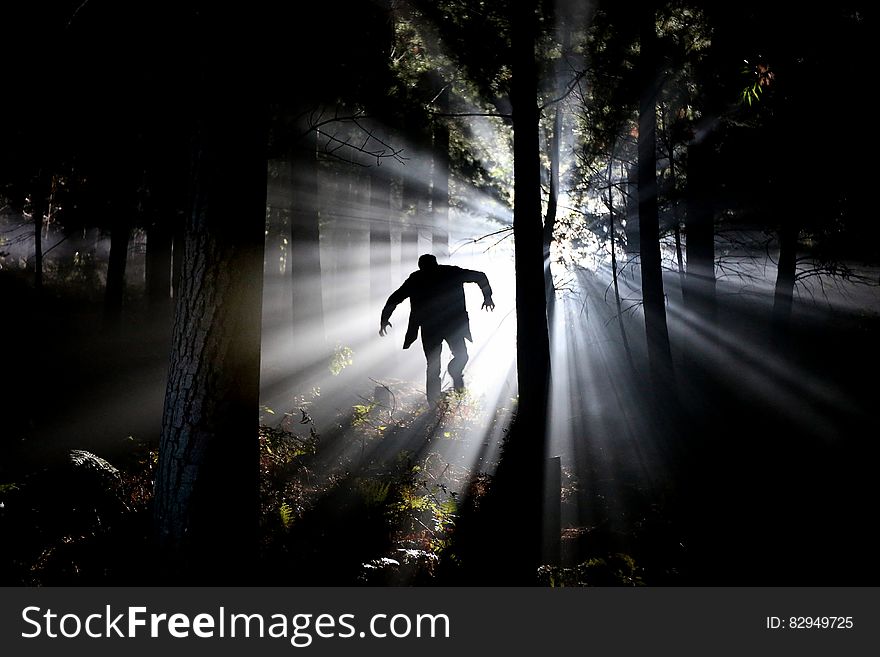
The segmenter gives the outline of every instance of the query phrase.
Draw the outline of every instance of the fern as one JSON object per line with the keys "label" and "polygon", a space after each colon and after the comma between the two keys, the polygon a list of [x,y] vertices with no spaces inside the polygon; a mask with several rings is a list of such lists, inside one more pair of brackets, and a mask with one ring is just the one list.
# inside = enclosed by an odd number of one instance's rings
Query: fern
{"label": "fern", "polygon": [[293,524],[294,518],[294,511],[288,502],[285,501],[280,505],[279,510],[280,519],[282,524],[285,528],[289,528]]}

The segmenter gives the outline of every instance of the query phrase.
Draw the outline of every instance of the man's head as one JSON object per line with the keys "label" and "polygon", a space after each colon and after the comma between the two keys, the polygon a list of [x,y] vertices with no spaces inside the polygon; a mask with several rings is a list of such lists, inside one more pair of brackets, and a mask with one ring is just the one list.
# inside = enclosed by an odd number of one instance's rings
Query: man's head
{"label": "man's head", "polygon": [[435,256],[430,254],[425,254],[420,256],[418,260],[418,265],[419,269],[424,271],[432,269],[438,266],[437,260]]}

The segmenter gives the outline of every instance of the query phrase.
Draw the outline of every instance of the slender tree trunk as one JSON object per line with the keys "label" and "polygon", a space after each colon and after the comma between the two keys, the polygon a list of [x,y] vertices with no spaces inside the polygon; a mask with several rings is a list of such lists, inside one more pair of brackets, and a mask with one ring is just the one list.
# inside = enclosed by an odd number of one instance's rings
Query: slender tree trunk
{"label": "slender tree trunk", "polygon": [[775,287],[773,312],[774,328],[780,336],[787,330],[791,314],[794,286],[796,278],[797,246],[799,231],[797,226],[792,221],[783,225],[779,232],[779,244],[780,244],[777,275]]}
{"label": "slender tree trunk", "polygon": [[282,212],[280,208],[272,205],[273,199],[267,198],[265,249],[264,284],[270,279],[277,279],[281,274],[282,255],[284,251],[283,240],[287,238],[289,244],[289,228],[283,224]]}
{"label": "slender tree trunk", "polygon": [[[356,275],[356,254],[354,233],[356,229],[355,215],[357,211],[356,174],[351,168],[347,167],[338,172],[339,191],[337,195],[337,217],[335,223],[335,245],[332,249],[336,260],[333,286],[335,299],[333,310],[334,316],[347,313],[357,314],[357,306],[363,300],[356,290],[360,281]],[[355,338],[353,333],[356,329],[343,322],[336,322],[332,328],[330,337],[333,347],[337,344],[350,346]],[[366,328],[366,323],[361,323],[357,328]]]}
{"label": "slender tree trunk", "polygon": [[[609,213],[609,228],[613,290],[615,298],[615,305],[617,312],[617,321],[627,361],[631,369],[635,372],[635,364],[633,358],[631,349],[624,325],[623,314],[619,286],[619,280],[616,251],[615,224],[614,220],[615,216],[612,191],[609,187],[609,201],[608,205]],[[609,185],[611,184],[610,175],[611,171],[611,167],[609,162]]]}
{"label": "slender tree trunk", "polygon": [[370,295],[372,307],[378,312],[381,305],[392,290],[391,269],[391,197],[390,180],[386,167],[377,167],[371,171],[370,198],[370,208],[371,216],[369,240],[370,244]]}
{"label": "slender tree trunk", "polygon": [[33,233],[34,241],[34,282],[35,288],[38,292],[42,290],[43,282],[43,259],[42,236],[43,221],[46,208],[46,202],[44,193],[41,184],[37,184],[37,188],[32,194],[31,204],[32,208]]}
{"label": "slender tree trunk", "polygon": [[[107,273],[107,280],[105,290],[105,320],[110,323],[116,322],[120,317],[124,301],[125,287],[125,276],[129,244],[131,233],[131,227],[127,217],[118,215],[115,219],[111,228],[110,249]],[[119,213],[119,209],[113,211]]]}
{"label": "slender tree trunk", "polygon": [[[551,249],[557,217],[560,180],[560,165],[563,123],[563,109],[562,102],[556,102],[554,109],[554,117],[549,150],[550,171],[548,200],[543,229],[543,246],[545,293],[548,309],[548,320],[552,332],[556,292],[551,269]],[[565,17],[567,15],[563,9],[563,14],[558,21],[561,33],[561,42],[562,56],[556,65],[554,91],[554,96],[561,96],[564,87],[563,79],[566,74],[564,59],[570,48],[571,33]]]}
{"label": "slender tree trunk", "polygon": [[688,152],[687,239],[686,249],[687,255],[687,273],[684,295],[685,302],[692,311],[711,325],[715,323],[716,304],[715,250],[714,245],[714,206],[709,178],[712,167],[711,154],[712,144],[705,140],[689,145]]}
{"label": "slender tree trunk", "polygon": [[[673,233],[677,267],[679,278],[679,284],[683,295],[686,282],[685,277],[684,257],[682,243],[682,237],[681,224],[677,205],[672,205],[673,222],[674,226]],[[664,124],[665,146],[668,156],[669,165],[668,168],[670,196],[675,197],[677,190],[677,171],[675,157],[674,146],[666,118],[664,109]]]}
{"label": "slender tree trunk", "polygon": [[322,270],[320,254],[320,216],[318,202],[317,132],[311,130],[306,137],[305,148],[300,157],[293,158],[288,169],[290,173],[288,186],[293,195],[290,216],[290,256],[288,263],[292,284],[293,330],[295,339],[304,328],[323,339],[325,334],[322,289]]}
{"label": "slender tree trunk", "polygon": [[641,46],[640,65],[641,94],[639,107],[638,160],[638,197],[642,291],[649,364],[653,386],[663,389],[669,387],[672,380],[672,364],[666,316],[659,234],[656,163],[656,103],[658,87],[657,54],[654,12],[652,8],[642,10],[640,30]]}
{"label": "slender tree trunk", "polygon": [[410,138],[414,156],[407,164],[402,183],[402,207],[404,224],[401,230],[401,266],[405,273],[416,269],[419,252],[419,228],[426,223],[428,205],[430,198],[430,170],[424,165],[424,159],[430,151],[430,134],[425,127],[415,123],[408,118],[404,122],[404,133]]}
{"label": "slender tree trunk", "polygon": [[147,229],[147,239],[145,265],[146,290],[149,306],[154,307],[160,307],[168,304],[171,293],[172,263],[172,233],[167,223],[163,221],[158,221],[150,225]]}
{"label": "slender tree trunk", "polygon": [[185,250],[185,217],[176,214],[174,218],[172,230],[172,297],[176,300],[180,295],[182,282],[181,277],[183,266]]}
{"label": "slender tree trunk", "polygon": [[[445,118],[439,117],[434,119],[433,132],[433,161],[432,212],[432,239],[433,253],[441,262],[449,258],[449,129]],[[449,90],[448,86],[442,89],[436,101],[439,112],[449,113]]]}
{"label": "slender tree trunk", "polygon": [[404,225],[401,234],[401,266],[405,274],[414,270],[417,266],[417,261],[420,254],[418,249],[419,239],[419,231],[416,226],[408,225]]}
{"label": "slender tree trunk", "polygon": [[[479,521],[466,516],[461,534],[463,561],[471,570],[472,580],[493,584],[532,585],[545,547],[554,543],[553,537],[543,535],[550,526],[543,521],[552,515],[551,503],[545,508],[545,483],[548,473],[545,467],[546,429],[550,375],[550,353],[543,265],[539,113],[537,99],[537,69],[534,55],[537,25],[534,0],[512,4],[512,80],[511,99],[514,136],[514,230],[517,339],[516,348],[518,389],[519,395],[515,419],[509,431],[490,495],[481,506]],[[511,529],[517,527],[516,551],[498,550],[498,537]],[[548,491],[548,503],[557,497]]]}
{"label": "slender tree trunk", "polygon": [[560,150],[560,140],[562,124],[562,108],[557,102],[554,113],[553,132],[551,137],[549,157],[550,163],[549,194],[542,235],[543,258],[545,295],[548,308],[548,319],[552,329],[553,309],[555,302],[555,289],[551,269],[551,248],[557,215],[559,186]]}
{"label": "slender tree trunk", "polygon": [[674,241],[676,257],[677,270],[678,270],[680,286],[683,291],[686,283],[685,278],[684,255],[681,236],[681,227],[677,220],[676,221],[674,227]]}
{"label": "slender tree trunk", "polygon": [[266,108],[259,98],[264,87],[256,81],[260,58],[248,48],[232,48],[213,34],[238,33],[234,16],[220,15],[226,30],[206,30],[214,41],[198,94],[198,129],[194,157],[194,199],[185,228],[185,255],[177,300],[154,499],[155,525],[165,576],[176,583],[248,583],[256,560],[258,512],[258,433],[261,318],[267,178],[266,143]]}

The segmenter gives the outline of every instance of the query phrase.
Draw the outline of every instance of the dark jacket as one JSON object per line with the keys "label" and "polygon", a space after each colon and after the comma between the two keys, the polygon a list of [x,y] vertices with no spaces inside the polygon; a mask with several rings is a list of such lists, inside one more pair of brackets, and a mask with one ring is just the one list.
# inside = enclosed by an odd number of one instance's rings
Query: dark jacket
{"label": "dark jacket", "polygon": [[431,268],[413,272],[398,290],[391,294],[382,311],[381,320],[383,324],[387,322],[397,305],[406,299],[410,299],[411,311],[403,348],[407,349],[416,340],[420,327],[423,334],[428,334],[435,338],[451,337],[456,331],[463,331],[466,339],[472,341],[466,308],[463,284],[471,282],[479,285],[486,300],[491,299],[492,291],[487,276],[482,272],[464,269],[456,266],[438,265]]}

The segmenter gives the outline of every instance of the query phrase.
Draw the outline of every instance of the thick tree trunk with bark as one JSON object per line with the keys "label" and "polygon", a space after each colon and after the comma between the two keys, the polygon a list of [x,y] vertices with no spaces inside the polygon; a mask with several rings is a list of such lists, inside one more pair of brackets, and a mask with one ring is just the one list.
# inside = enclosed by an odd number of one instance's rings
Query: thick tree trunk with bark
{"label": "thick tree trunk with bark", "polygon": [[257,548],[259,379],[267,163],[266,158],[266,110],[260,100],[261,87],[255,83],[252,67],[231,55],[223,56],[225,44],[214,44],[217,56],[209,58],[198,110],[199,123],[194,156],[194,196],[192,210],[185,227],[185,255],[177,300],[154,499],[155,526],[166,578],[182,583],[243,583],[254,566]]}
{"label": "thick tree trunk with bark", "polygon": [[640,17],[640,33],[641,51],[639,64],[641,89],[639,109],[638,156],[637,176],[638,180],[639,247],[643,303],[649,364],[653,386],[662,388],[669,387],[672,380],[672,364],[666,316],[659,237],[658,195],[656,165],[656,103],[658,87],[657,52],[654,12],[652,8],[643,8]]}

